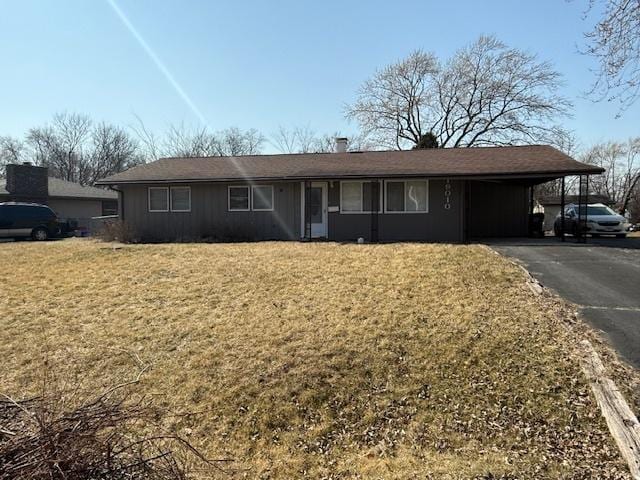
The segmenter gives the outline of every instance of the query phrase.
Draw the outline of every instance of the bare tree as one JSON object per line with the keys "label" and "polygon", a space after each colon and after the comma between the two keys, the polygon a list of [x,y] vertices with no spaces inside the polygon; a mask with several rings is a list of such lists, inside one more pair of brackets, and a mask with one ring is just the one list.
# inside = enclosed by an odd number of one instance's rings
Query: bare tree
{"label": "bare tree", "polygon": [[310,153],[315,152],[318,140],[315,131],[308,126],[298,127],[288,129],[280,125],[278,129],[271,137],[270,141],[281,153]]}
{"label": "bare tree", "polygon": [[298,153],[297,137],[294,130],[290,130],[280,125],[277,131],[272,134],[269,141],[279,152],[288,154],[293,153]]}
{"label": "bare tree", "polygon": [[24,157],[25,147],[24,143],[20,140],[14,137],[8,136],[0,136],[0,177],[4,172],[4,168],[7,164],[14,163],[19,163],[23,161],[26,161]]}
{"label": "bare tree", "polygon": [[88,116],[74,113],[61,113],[54,115],[51,125],[29,129],[26,139],[27,144],[31,147],[34,158],[37,164],[48,167],[52,176],[74,182],[79,181],[79,173],[85,154],[86,143],[91,134],[91,121]]}
{"label": "bare tree", "polygon": [[157,160],[161,155],[160,141],[154,133],[147,129],[142,119],[137,114],[133,114],[136,120],[136,124],[129,126],[140,144],[141,155],[148,161]]}
{"label": "bare tree", "polygon": [[[302,127],[297,127],[290,129],[280,126],[277,132],[272,135],[270,142],[273,145],[282,153],[326,153],[335,152],[335,138],[346,136],[339,132],[318,135],[315,131],[308,126]],[[348,146],[348,151],[362,151],[375,149],[375,144],[362,133],[358,133],[349,137]]]}
{"label": "bare tree", "polygon": [[260,153],[261,147],[264,142],[264,138],[255,128],[243,131],[236,127],[231,128],[215,133],[208,131],[207,127],[190,128],[182,124],[178,126],[173,125],[169,127],[161,152],[162,156],[179,157],[231,156],[251,155]]}
{"label": "bare tree", "polygon": [[138,144],[126,131],[118,127],[104,123],[95,125],[88,116],[75,113],[63,113],[54,115],[53,120],[49,125],[29,129],[24,142],[13,144],[20,147],[12,160],[28,159],[38,165],[48,167],[50,176],[84,184],[92,184],[99,178],[124,170],[144,161],[139,151]]}
{"label": "bare tree", "polygon": [[408,58],[386,67],[378,72],[361,86],[356,102],[347,108],[347,117],[357,121],[362,130],[377,137],[382,145],[400,149],[407,144],[417,144],[422,134],[426,132],[423,120],[432,111],[436,110],[433,95],[436,91],[436,81],[440,71],[438,62],[434,55],[419,50],[412,53]]}
{"label": "bare tree", "polygon": [[144,162],[144,158],[140,155],[138,144],[124,129],[103,122],[97,125],[92,132],[92,142],[90,154],[79,168],[79,182],[83,184],[93,184],[99,179],[117,172],[123,171]]}
{"label": "bare tree", "polygon": [[84,184],[93,184],[98,179],[127,169],[150,160],[155,160],[163,156],[184,157],[215,156],[234,156],[259,154],[265,139],[256,129],[243,130],[234,127],[213,133],[205,127],[192,128],[182,124],[169,126],[164,136],[157,136],[146,128],[142,120],[136,116],[137,123],[129,127],[131,131],[104,122],[95,124],[88,116],[75,113],[55,114],[51,123],[28,130],[24,141],[11,137],[0,137],[0,169],[5,164],[29,160],[38,165],[48,167],[50,176]]}
{"label": "bare tree", "polygon": [[633,192],[631,198],[629,202],[629,219],[631,223],[638,224],[640,223],[640,188],[636,187]]}
{"label": "bare tree", "polygon": [[[549,138],[548,143],[569,156],[576,158],[580,151],[581,146],[575,135],[571,132],[567,132],[555,137]],[[562,188],[562,179],[558,179],[535,186],[534,191],[536,199],[548,196],[560,196]],[[565,193],[575,191],[578,183],[578,177],[575,176],[565,177]]]}
{"label": "bare tree", "polygon": [[548,138],[561,136],[565,131],[554,123],[559,118],[568,114],[571,103],[557,93],[561,83],[560,76],[548,62],[539,62],[536,56],[507,46],[492,36],[481,36],[477,41],[459,51],[442,66],[433,54],[417,50],[407,58],[385,68],[364,83],[354,104],[347,107],[347,117],[356,120],[363,131],[372,134],[377,142],[391,148],[402,149],[416,145],[424,135],[430,132],[435,135],[441,147],[461,147],[546,142]]}
{"label": "bare tree", "polygon": [[251,129],[243,131],[236,127],[232,127],[217,133],[217,146],[218,154],[222,156],[233,156],[252,155],[259,154],[265,139],[256,129]]}
{"label": "bare tree", "polygon": [[[336,138],[341,137],[345,137],[339,132],[335,132],[332,134],[323,134],[316,137],[313,140],[311,148],[311,153],[331,153],[336,151]],[[351,140],[348,140],[347,148],[348,152],[352,150],[352,144]]]}
{"label": "bare tree", "polygon": [[593,97],[599,100],[617,100],[621,106],[618,116],[628,107],[635,102],[640,94],[640,0],[589,0],[586,16],[599,6],[603,6],[603,13],[593,28],[585,34],[586,44],[582,52],[598,60],[599,67],[596,73],[596,79],[589,93]]}
{"label": "bare tree", "polygon": [[640,185],[640,136],[624,143],[616,142],[609,142],[593,146],[586,152],[582,159],[586,163],[603,167],[606,172],[592,178],[591,187],[595,193],[606,195],[614,201],[621,213],[626,212],[632,199]]}
{"label": "bare tree", "polygon": [[178,125],[170,125],[167,131],[162,151],[162,156],[179,157],[197,157],[219,155],[217,145],[218,141],[215,135],[207,131],[206,128],[188,128],[183,124]]}

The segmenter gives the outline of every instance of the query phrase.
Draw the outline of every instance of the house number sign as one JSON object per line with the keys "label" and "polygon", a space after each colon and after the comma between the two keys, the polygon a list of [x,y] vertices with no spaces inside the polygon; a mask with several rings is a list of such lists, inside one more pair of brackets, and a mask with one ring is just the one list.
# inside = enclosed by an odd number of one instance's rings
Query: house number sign
{"label": "house number sign", "polygon": [[448,178],[445,182],[444,191],[444,207],[446,210],[450,210],[451,206],[451,186],[450,181]]}

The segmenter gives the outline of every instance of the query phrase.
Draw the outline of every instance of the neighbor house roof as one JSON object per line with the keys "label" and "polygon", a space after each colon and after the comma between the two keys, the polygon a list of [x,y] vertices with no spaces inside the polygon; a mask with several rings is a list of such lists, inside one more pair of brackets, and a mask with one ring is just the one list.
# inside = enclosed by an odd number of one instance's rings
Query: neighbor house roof
{"label": "neighbor house roof", "polygon": [[230,157],[165,158],[110,176],[96,183],[104,184],[255,180],[268,180],[344,178],[360,178],[426,176],[460,177],[479,176],[559,176],[584,173],[601,173],[603,169],[581,163],[550,146],[535,145],[531,146],[462,148],[390,151],[349,152],[345,153],[257,155]]}
{"label": "neighbor house roof", "polygon": [[[77,183],[67,181],[51,177],[48,177],[48,187],[49,197],[60,198],[88,199],[111,200],[118,200],[117,192],[110,190],[88,186],[84,186]],[[0,179],[0,195],[11,195],[6,189],[6,179]]]}

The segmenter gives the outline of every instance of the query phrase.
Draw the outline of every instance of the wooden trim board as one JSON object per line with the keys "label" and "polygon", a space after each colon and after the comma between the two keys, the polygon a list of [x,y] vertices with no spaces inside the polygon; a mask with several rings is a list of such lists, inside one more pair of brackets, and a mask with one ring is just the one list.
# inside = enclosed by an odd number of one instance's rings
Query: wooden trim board
{"label": "wooden trim board", "polygon": [[582,360],[582,368],[590,384],[595,397],[612,435],[623,457],[629,466],[630,472],[635,480],[640,480],[640,424],[621,393],[613,381],[607,377],[605,368],[598,354],[588,340],[580,341]]}

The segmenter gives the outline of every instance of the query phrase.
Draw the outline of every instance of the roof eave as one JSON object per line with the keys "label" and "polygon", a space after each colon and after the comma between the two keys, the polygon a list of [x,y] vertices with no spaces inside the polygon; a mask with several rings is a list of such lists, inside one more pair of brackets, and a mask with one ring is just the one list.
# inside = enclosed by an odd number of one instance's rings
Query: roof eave
{"label": "roof eave", "polygon": [[277,176],[257,177],[212,177],[177,179],[150,179],[130,180],[106,179],[99,180],[94,184],[101,185],[153,184],[186,183],[213,183],[236,182],[287,181],[296,181],[330,179],[340,179],[349,178],[353,179],[372,178],[455,178],[459,179],[508,178],[516,179],[549,177],[560,178],[565,176],[582,175],[592,175],[604,173],[604,168],[595,168],[557,171],[544,171],[509,173],[505,172],[475,174],[471,173],[460,174],[456,173],[441,173],[435,174],[429,173],[393,174],[332,174]]}
{"label": "roof eave", "polygon": [[111,197],[100,197],[78,196],[72,196],[54,195],[50,195],[47,197],[52,199],[69,200],[108,200],[118,200],[117,196]]}

